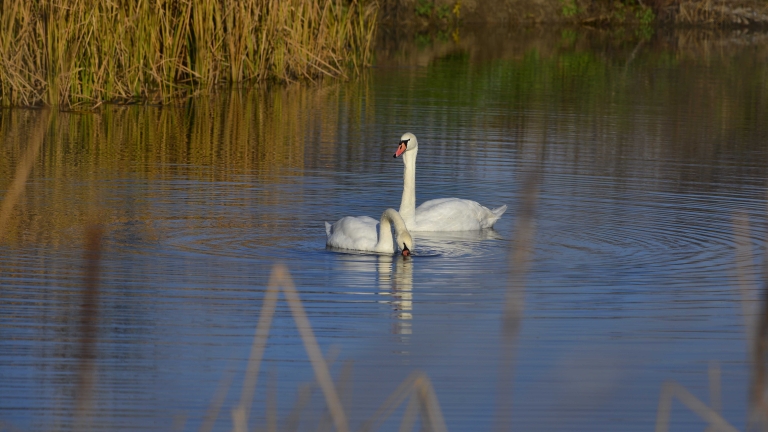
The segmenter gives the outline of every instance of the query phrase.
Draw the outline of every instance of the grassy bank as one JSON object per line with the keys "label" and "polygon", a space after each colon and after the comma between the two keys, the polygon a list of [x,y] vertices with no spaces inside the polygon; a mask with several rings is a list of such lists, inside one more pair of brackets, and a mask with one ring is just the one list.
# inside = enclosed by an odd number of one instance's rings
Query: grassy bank
{"label": "grassy bank", "polygon": [[104,102],[166,102],[174,98],[211,90],[215,86],[227,83],[309,80],[325,76],[345,77],[353,70],[370,64],[376,17],[375,3],[361,0],[137,0],[133,1],[67,0],[0,0],[0,105],[5,106],[31,106],[44,104],[66,108],[96,106]]}
{"label": "grassy bank", "polygon": [[488,0],[481,1],[440,0],[379,0],[381,20],[388,23],[406,23],[418,29],[454,27],[459,23],[476,25],[482,23],[530,25],[546,23],[575,24],[605,28],[621,26],[645,27],[644,32],[657,26],[749,28],[768,28],[768,4],[763,0],[630,0]]}

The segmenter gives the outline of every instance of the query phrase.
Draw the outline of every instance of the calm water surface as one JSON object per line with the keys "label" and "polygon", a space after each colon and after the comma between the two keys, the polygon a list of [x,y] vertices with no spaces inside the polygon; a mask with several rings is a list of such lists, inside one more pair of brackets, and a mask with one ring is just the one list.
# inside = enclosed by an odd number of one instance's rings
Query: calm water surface
{"label": "calm water surface", "polygon": [[[711,403],[709,368],[719,368],[723,418],[742,430],[746,424],[753,376],[748,322],[759,311],[757,289],[738,290],[736,231],[749,235],[754,262],[740,261],[746,288],[757,286],[766,228],[766,169],[768,165],[768,49],[748,37],[672,34],[644,41],[564,30],[553,34],[436,35],[383,44],[376,67],[360,81],[227,94],[169,107],[108,107],[97,114],[60,114],[51,121],[23,194],[5,227],[0,262],[0,430],[198,430],[220,387],[226,391],[214,429],[230,431],[267,281],[275,262],[287,265],[340,391],[351,424],[356,430],[412,371],[423,371],[430,378],[450,430],[491,430],[502,402],[515,430],[649,430],[654,428],[662,383],[675,380],[704,402]],[[392,156],[402,132],[418,135],[417,201],[453,196],[510,208],[491,232],[415,236],[418,248],[411,259],[325,250],[324,224],[350,214],[378,217],[386,207],[399,207],[403,164]],[[269,406],[276,406],[278,427],[291,428],[291,411],[304,394],[311,394],[298,421],[300,430],[332,428],[288,305],[279,301],[264,357],[249,424],[265,428]],[[517,333],[505,336],[501,327],[525,180],[539,172],[534,244],[523,295],[516,303],[524,313]],[[7,192],[42,120],[40,112],[15,110],[0,112],[0,190]],[[102,225],[98,295],[87,307],[87,226]],[[671,429],[703,429],[706,424],[676,400],[671,415]],[[399,427],[402,406],[384,424],[385,431]],[[746,215],[751,232],[733,225],[736,214]],[[96,329],[89,336],[83,316],[95,313]]]}

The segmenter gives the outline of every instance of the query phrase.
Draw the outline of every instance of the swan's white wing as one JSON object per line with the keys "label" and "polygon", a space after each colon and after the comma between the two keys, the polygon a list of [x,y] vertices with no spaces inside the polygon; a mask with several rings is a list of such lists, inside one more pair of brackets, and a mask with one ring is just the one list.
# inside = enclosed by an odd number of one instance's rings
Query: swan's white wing
{"label": "swan's white wing", "polygon": [[379,222],[371,217],[365,216],[355,217],[347,216],[336,222],[327,229],[327,245],[333,247],[347,249],[366,251],[373,251],[378,241],[377,226]]}
{"label": "swan's white wing", "polygon": [[426,201],[416,209],[416,226],[412,231],[464,231],[490,228],[499,219],[506,209],[506,206],[491,210],[474,201],[456,198],[443,198]]}

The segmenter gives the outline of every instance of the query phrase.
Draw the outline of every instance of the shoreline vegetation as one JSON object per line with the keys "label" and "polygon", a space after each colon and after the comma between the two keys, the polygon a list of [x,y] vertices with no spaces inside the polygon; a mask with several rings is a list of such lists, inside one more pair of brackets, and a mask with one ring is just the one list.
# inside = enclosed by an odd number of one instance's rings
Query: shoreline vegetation
{"label": "shoreline vegetation", "polygon": [[91,110],[104,103],[125,104],[142,103],[163,105],[191,96],[210,93],[221,87],[318,80],[327,77],[346,79],[374,63],[374,54],[383,39],[424,38],[424,32],[450,35],[457,45],[463,28],[479,26],[534,26],[545,24],[605,29],[631,27],[647,41],[662,27],[746,28],[764,31],[768,26],[768,3],[762,0],[663,0],[345,0],[118,0],[106,2],[95,0],[0,0],[0,107],[51,107],[63,110]]}
{"label": "shoreline vegetation", "polygon": [[371,64],[378,6],[374,1],[356,0],[118,0],[106,2],[95,0],[0,0],[0,107],[48,105],[60,109],[92,109],[103,103],[167,103],[175,99],[208,92],[223,84],[237,85],[270,82],[289,82],[334,77],[346,78],[351,73]]}
{"label": "shoreline vegetation", "polygon": [[768,2],[763,0],[466,0],[379,0],[380,22],[404,24],[424,29],[456,26],[459,22],[477,24],[500,24],[529,26],[543,24],[578,25],[589,27],[633,26],[658,27],[698,27],[709,28],[718,27],[768,29]]}

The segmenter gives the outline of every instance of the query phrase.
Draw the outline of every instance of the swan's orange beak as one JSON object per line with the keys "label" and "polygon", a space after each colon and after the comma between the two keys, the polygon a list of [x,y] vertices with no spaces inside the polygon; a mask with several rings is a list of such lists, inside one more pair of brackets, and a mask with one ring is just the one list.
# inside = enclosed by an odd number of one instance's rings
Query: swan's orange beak
{"label": "swan's orange beak", "polygon": [[393,157],[396,158],[403,154],[407,149],[407,140],[403,141],[401,141],[398,146],[397,151],[395,152]]}
{"label": "swan's orange beak", "polygon": [[402,256],[407,257],[405,256],[410,256],[410,251],[405,244],[403,245]]}

